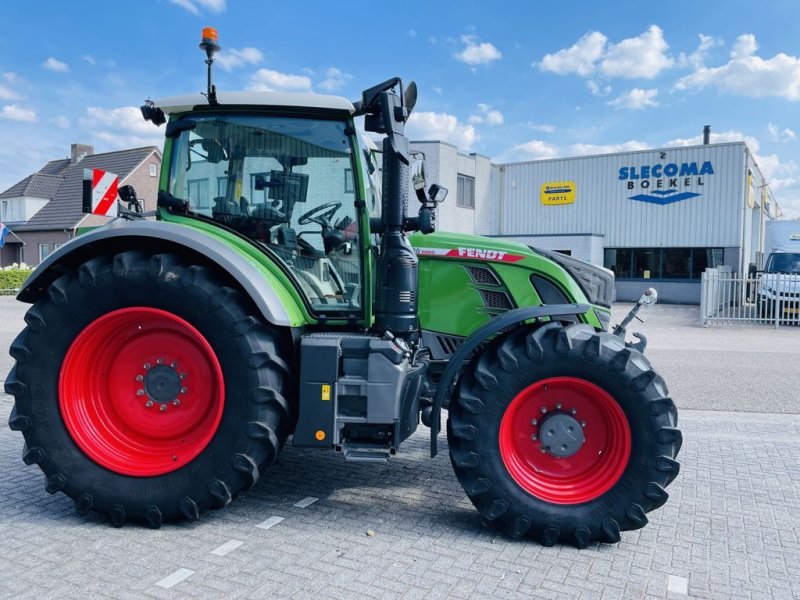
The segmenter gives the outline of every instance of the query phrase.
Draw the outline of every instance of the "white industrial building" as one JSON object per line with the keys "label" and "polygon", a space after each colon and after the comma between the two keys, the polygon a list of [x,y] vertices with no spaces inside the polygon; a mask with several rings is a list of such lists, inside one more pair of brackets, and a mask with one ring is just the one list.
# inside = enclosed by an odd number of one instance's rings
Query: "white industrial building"
{"label": "white industrial building", "polygon": [[677,147],[641,151],[492,165],[486,156],[460,154],[455,146],[442,142],[412,142],[412,149],[425,153],[427,180],[443,184],[451,193],[439,210],[439,229],[507,238],[546,249],[560,251],[615,271],[618,300],[635,300],[647,286],[655,286],[664,302],[699,303],[701,272],[707,267],[726,265],[736,272],[746,271],[752,263],[760,267],[764,246],[764,222],[775,217],[778,209],[754,158],[744,142]]}

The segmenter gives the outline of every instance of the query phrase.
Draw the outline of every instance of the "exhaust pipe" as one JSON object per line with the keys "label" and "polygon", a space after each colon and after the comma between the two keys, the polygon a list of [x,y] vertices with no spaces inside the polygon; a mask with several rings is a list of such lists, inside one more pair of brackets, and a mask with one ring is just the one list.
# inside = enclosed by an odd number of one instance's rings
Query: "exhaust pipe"
{"label": "exhaust pipe", "polygon": [[710,144],[710,141],[711,129],[710,125],[705,125],[703,129],[703,144],[706,145]]}

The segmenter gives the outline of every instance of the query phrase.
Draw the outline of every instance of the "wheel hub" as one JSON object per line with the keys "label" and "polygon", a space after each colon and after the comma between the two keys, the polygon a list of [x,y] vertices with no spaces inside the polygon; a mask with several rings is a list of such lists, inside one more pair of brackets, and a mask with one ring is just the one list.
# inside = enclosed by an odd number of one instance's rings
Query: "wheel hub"
{"label": "wheel hub", "polygon": [[581,423],[571,415],[564,413],[554,413],[547,417],[541,424],[539,430],[539,437],[542,450],[560,458],[565,458],[576,454],[583,446],[586,440]]}
{"label": "wheel hub", "polygon": [[175,369],[170,366],[164,365],[157,365],[148,370],[144,377],[143,384],[144,390],[148,398],[158,403],[164,404],[171,403],[178,398],[182,384],[180,375]]}

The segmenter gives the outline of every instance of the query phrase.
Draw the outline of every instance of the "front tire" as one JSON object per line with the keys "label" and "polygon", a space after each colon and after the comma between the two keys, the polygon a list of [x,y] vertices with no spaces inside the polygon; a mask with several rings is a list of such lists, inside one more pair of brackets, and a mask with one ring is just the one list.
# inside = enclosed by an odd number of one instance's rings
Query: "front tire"
{"label": "front tire", "polygon": [[513,537],[532,536],[545,545],[568,542],[583,548],[593,541],[618,542],[621,531],[640,528],[647,523],[646,513],[662,505],[669,497],[664,488],[678,475],[679,465],[675,460],[683,439],[677,426],[677,412],[663,381],[642,354],[625,346],[620,338],[587,326],[551,323],[534,330],[518,330],[490,344],[470,365],[460,381],[456,399],[449,407],[448,439],[453,467],[466,492],[485,520],[497,529]]}
{"label": "front tire", "polygon": [[163,521],[181,518],[196,520],[204,510],[224,506],[259,479],[259,467],[272,465],[289,433],[293,417],[287,398],[291,388],[291,353],[284,336],[253,315],[252,303],[210,268],[190,263],[176,255],[133,251],[92,259],[54,281],[46,293],[25,315],[27,326],[10,347],[16,364],[6,381],[6,391],[16,398],[8,425],[24,434],[23,461],[38,464],[47,477],[47,492],[62,491],[73,499],[80,514],[93,510],[108,514],[116,527],[132,519],[158,528]]}

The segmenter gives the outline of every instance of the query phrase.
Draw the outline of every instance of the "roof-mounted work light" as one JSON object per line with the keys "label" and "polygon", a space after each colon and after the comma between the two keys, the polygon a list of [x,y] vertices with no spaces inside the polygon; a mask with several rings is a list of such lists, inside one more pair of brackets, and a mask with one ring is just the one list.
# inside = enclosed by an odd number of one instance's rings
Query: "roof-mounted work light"
{"label": "roof-mounted work light", "polygon": [[212,27],[205,27],[202,31],[201,41],[199,47],[205,51],[207,57],[205,62],[207,66],[207,91],[205,95],[208,98],[209,104],[214,105],[218,104],[215,87],[212,82],[212,72],[213,58],[215,53],[222,49],[218,42],[218,31]]}

